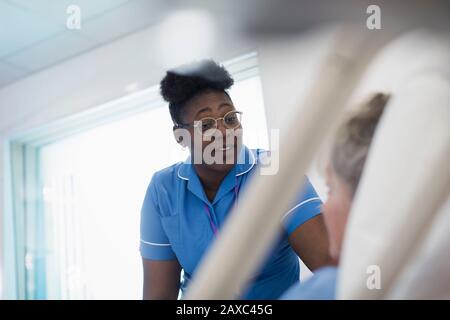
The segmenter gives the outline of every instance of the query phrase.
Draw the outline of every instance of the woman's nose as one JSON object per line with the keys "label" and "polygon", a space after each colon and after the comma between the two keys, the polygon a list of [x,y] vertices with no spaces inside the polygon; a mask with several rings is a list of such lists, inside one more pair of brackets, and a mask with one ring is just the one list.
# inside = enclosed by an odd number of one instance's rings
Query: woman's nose
{"label": "woman's nose", "polygon": [[223,137],[225,137],[226,133],[227,127],[226,127],[223,119],[219,119],[218,121],[217,119],[217,129],[221,131]]}

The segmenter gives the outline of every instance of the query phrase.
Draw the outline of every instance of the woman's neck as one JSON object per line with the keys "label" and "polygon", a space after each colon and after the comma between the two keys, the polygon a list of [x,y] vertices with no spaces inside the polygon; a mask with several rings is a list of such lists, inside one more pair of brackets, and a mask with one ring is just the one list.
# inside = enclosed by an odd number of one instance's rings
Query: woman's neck
{"label": "woman's neck", "polygon": [[209,201],[213,201],[222,181],[229,172],[230,171],[220,171],[212,170],[202,165],[194,165],[195,170],[201,182],[205,192],[209,200]]}

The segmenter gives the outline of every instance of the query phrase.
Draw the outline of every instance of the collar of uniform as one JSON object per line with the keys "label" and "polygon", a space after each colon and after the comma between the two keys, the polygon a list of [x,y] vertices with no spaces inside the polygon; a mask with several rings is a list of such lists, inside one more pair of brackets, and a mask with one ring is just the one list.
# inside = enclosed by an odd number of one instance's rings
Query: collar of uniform
{"label": "collar of uniform", "polygon": [[235,166],[235,174],[236,176],[240,176],[248,173],[252,170],[256,163],[256,158],[255,153],[258,151],[248,149],[244,144],[237,159],[237,163]]}
{"label": "collar of uniform", "polygon": [[[249,173],[256,164],[256,157],[253,151],[248,149],[245,145],[243,145],[238,157],[238,162],[227,175],[222,182],[212,204],[214,204],[222,198],[227,193],[235,188],[239,176]],[[209,203],[197,174],[191,162],[191,156],[186,161],[179,166],[177,173],[178,178],[188,181],[188,189],[203,201]]]}

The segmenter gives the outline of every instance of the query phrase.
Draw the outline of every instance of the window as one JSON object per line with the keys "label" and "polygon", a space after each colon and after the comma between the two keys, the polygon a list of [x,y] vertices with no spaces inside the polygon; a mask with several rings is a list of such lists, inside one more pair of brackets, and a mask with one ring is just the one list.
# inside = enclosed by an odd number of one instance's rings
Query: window
{"label": "window", "polygon": [[[139,250],[139,228],[140,210],[147,186],[154,172],[178,161],[183,161],[188,155],[175,143],[172,133],[172,124],[167,106],[159,97],[156,87],[101,107],[96,111],[65,120],[11,142],[12,167],[16,247],[17,292],[18,298],[59,299],[140,299],[142,294],[142,270]],[[268,148],[267,129],[261,89],[256,62],[256,54],[252,53],[224,63],[237,81],[230,93],[237,109],[243,111],[244,143],[250,147]]]}

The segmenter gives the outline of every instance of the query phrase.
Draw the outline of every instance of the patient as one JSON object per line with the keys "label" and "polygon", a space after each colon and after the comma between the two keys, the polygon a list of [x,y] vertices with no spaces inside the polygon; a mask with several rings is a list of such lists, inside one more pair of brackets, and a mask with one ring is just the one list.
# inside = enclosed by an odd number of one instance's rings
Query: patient
{"label": "patient", "polygon": [[285,300],[298,299],[335,299],[335,294],[339,260],[348,217],[355,192],[357,188],[372,139],[377,125],[389,97],[384,94],[378,93],[372,97],[354,114],[347,118],[338,130],[332,145],[325,172],[328,189],[328,199],[324,204],[322,210],[328,232],[330,254],[333,259],[334,266],[325,267],[317,270],[312,278],[303,283],[299,283],[291,287],[281,298]]}

